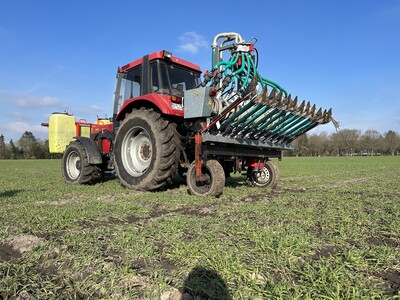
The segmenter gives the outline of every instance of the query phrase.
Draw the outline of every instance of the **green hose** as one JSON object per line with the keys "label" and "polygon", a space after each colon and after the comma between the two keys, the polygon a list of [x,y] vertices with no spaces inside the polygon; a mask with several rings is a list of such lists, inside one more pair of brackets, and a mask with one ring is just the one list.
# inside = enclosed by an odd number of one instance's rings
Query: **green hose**
{"label": "green hose", "polygon": [[[245,82],[244,86],[247,86],[249,82],[250,73],[250,69],[248,70],[247,69],[246,75]],[[246,64],[247,64],[249,68],[251,67],[251,59],[247,53],[245,56],[246,60]]]}
{"label": "green hose", "polygon": [[244,53],[242,53],[241,56],[242,64],[241,62],[241,67],[237,70],[232,73],[233,76],[238,76],[236,75],[243,71],[245,67],[244,58]]}
{"label": "green hose", "polygon": [[[238,79],[241,84],[241,90],[243,90],[247,87],[251,80],[250,79],[257,75],[260,84],[263,89],[266,84],[278,92],[282,91],[286,96],[288,95],[287,91],[277,83],[266,78],[261,75],[257,69],[254,61],[249,53],[245,53],[236,53],[230,57],[229,61],[221,61],[214,66],[217,68],[222,66],[225,77],[230,74]],[[239,59],[240,56],[242,62],[239,68],[236,70],[236,65]]]}
{"label": "green hose", "polygon": [[222,65],[229,66],[224,68],[227,69],[231,68],[235,63],[236,65],[237,59],[238,61],[239,54],[236,53],[233,57],[232,55],[231,57],[228,61],[224,62],[226,61],[221,61],[215,65],[215,68],[217,68]]}

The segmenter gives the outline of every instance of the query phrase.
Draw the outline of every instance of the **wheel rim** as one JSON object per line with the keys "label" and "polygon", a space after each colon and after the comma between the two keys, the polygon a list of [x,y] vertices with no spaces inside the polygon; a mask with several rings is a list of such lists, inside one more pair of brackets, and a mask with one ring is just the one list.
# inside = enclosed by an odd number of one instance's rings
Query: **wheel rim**
{"label": "wheel rim", "polygon": [[66,171],[68,176],[73,180],[77,179],[79,176],[81,172],[81,159],[79,153],[75,151],[73,151],[69,153],[66,160]]}
{"label": "wheel rim", "polygon": [[254,173],[254,177],[256,184],[263,185],[265,185],[269,183],[271,179],[271,175],[269,170],[265,167],[264,166],[260,172],[256,172]]}
{"label": "wheel rim", "polygon": [[138,177],[144,174],[148,169],[151,163],[153,154],[152,148],[152,144],[150,136],[144,128],[138,126],[130,129],[123,139],[122,146],[122,162],[125,169],[131,176]]}
{"label": "wheel rim", "polygon": [[203,195],[210,191],[212,182],[212,177],[211,173],[208,168],[207,168],[203,166],[202,170],[202,174],[205,179],[204,181],[196,181],[196,179],[195,168],[193,168],[191,176],[192,185],[194,190],[198,193]]}

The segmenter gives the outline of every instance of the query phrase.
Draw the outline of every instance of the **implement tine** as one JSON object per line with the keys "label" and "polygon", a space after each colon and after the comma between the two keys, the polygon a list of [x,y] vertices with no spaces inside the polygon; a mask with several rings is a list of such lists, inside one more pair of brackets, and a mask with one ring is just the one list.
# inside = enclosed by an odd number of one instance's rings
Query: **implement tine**
{"label": "implement tine", "polygon": [[279,106],[281,101],[282,95],[283,97],[283,93],[281,90],[280,92],[276,94],[274,100],[275,104]]}
{"label": "implement tine", "polygon": [[273,99],[275,99],[276,92],[274,88],[268,97],[267,96],[266,103],[269,105],[273,104]]}
{"label": "implement tine", "polygon": [[308,101],[305,108],[305,114],[308,115],[310,114],[310,102]]}
{"label": "implement tine", "polygon": [[291,100],[289,99],[290,95],[288,97],[284,96],[283,95],[282,103],[283,101],[283,105],[286,110],[290,110],[290,102]]}
{"label": "implement tine", "polygon": [[330,108],[326,114],[325,114],[323,122],[326,123],[327,123],[331,120],[332,116],[332,108]]}
{"label": "implement tine", "polygon": [[296,108],[296,106],[294,102],[291,98],[291,94],[289,94],[288,98],[287,96],[287,101],[288,111],[290,111],[290,112],[295,110]]}
{"label": "implement tine", "polygon": [[298,99],[296,96],[294,100],[291,99],[291,95],[289,95],[290,102],[290,106],[293,110],[297,110],[298,106]]}
{"label": "implement tine", "polygon": [[268,90],[267,85],[265,85],[261,92],[257,97],[256,102],[259,103],[263,103],[267,100],[268,94]]}
{"label": "implement tine", "polygon": [[316,106],[315,104],[314,104],[311,109],[311,113],[310,111],[311,117],[313,117],[315,116]]}
{"label": "implement tine", "polygon": [[322,120],[325,120],[327,114],[327,110],[325,109],[322,113],[322,117],[321,115]]}
{"label": "implement tine", "polygon": [[293,106],[296,107],[298,106],[298,98],[297,95],[293,101]]}
{"label": "implement tine", "polygon": [[[303,101],[298,108],[300,114],[303,114],[305,106],[305,102],[303,99]],[[295,101],[297,101],[297,97],[296,96]]]}
{"label": "implement tine", "polygon": [[281,108],[284,106],[284,98],[282,90],[281,92],[279,92],[275,98],[276,105]]}
{"label": "implement tine", "polygon": [[290,93],[286,99],[287,99],[287,102],[289,106],[293,106],[293,101],[291,97],[291,95]]}
{"label": "implement tine", "polygon": [[316,118],[319,119],[322,117],[322,108],[319,108],[319,109],[315,115]]}
{"label": "implement tine", "polygon": [[252,79],[249,85],[248,85],[243,93],[243,98],[249,97],[250,99],[254,97],[255,96],[257,92],[258,77],[256,74]]}

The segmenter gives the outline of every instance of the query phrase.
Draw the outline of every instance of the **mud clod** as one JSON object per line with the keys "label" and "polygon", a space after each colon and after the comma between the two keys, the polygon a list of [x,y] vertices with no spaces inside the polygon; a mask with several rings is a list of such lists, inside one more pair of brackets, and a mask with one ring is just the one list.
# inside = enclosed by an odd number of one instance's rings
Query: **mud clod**
{"label": "mud clod", "polygon": [[373,236],[366,239],[366,240],[369,244],[378,245],[384,245],[392,247],[398,247],[399,245],[399,243],[395,240],[389,237],[383,236]]}
{"label": "mud clod", "polygon": [[46,241],[45,240],[36,236],[30,235],[19,235],[4,239],[0,244],[0,260],[9,260],[21,257],[23,253],[29,252],[33,250],[33,248]]}
{"label": "mud clod", "polygon": [[20,252],[13,249],[10,245],[6,244],[1,244],[0,247],[0,260],[7,261],[12,259],[21,257],[21,253]]}
{"label": "mud clod", "polygon": [[396,270],[392,269],[387,270],[387,271],[376,274],[376,275],[380,277],[385,281],[388,286],[388,293],[394,295],[400,291],[400,272]]}
{"label": "mud clod", "polygon": [[338,251],[338,248],[335,246],[329,245],[327,246],[317,250],[315,254],[312,257],[313,260],[317,260],[323,258],[327,258],[334,254]]}

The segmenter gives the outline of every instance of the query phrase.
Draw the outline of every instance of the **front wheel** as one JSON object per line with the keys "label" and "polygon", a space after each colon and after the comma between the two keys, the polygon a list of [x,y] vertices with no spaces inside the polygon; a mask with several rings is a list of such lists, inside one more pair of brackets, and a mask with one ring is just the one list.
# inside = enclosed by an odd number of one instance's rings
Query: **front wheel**
{"label": "front wheel", "polygon": [[207,162],[203,165],[202,170],[203,180],[199,181],[196,180],[196,174],[195,161],[189,166],[186,179],[190,194],[204,196],[212,196],[217,197],[222,194],[225,183],[225,179],[224,170],[220,163],[216,160],[207,160]]}
{"label": "front wheel", "polygon": [[248,170],[248,181],[249,185],[254,186],[265,188],[276,188],[279,182],[279,170],[272,162],[268,160],[264,165],[263,167],[259,172],[255,171],[253,167],[249,167]]}
{"label": "front wheel", "polygon": [[97,167],[93,165],[89,164],[87,155],[85,150],[82,144],[78,141],[72,141],[67,147],[63,155],[62,160],[62,174],[64,178],[65,182],[72,184],[81,184],[90,183],[102,176],[101,175]]}

